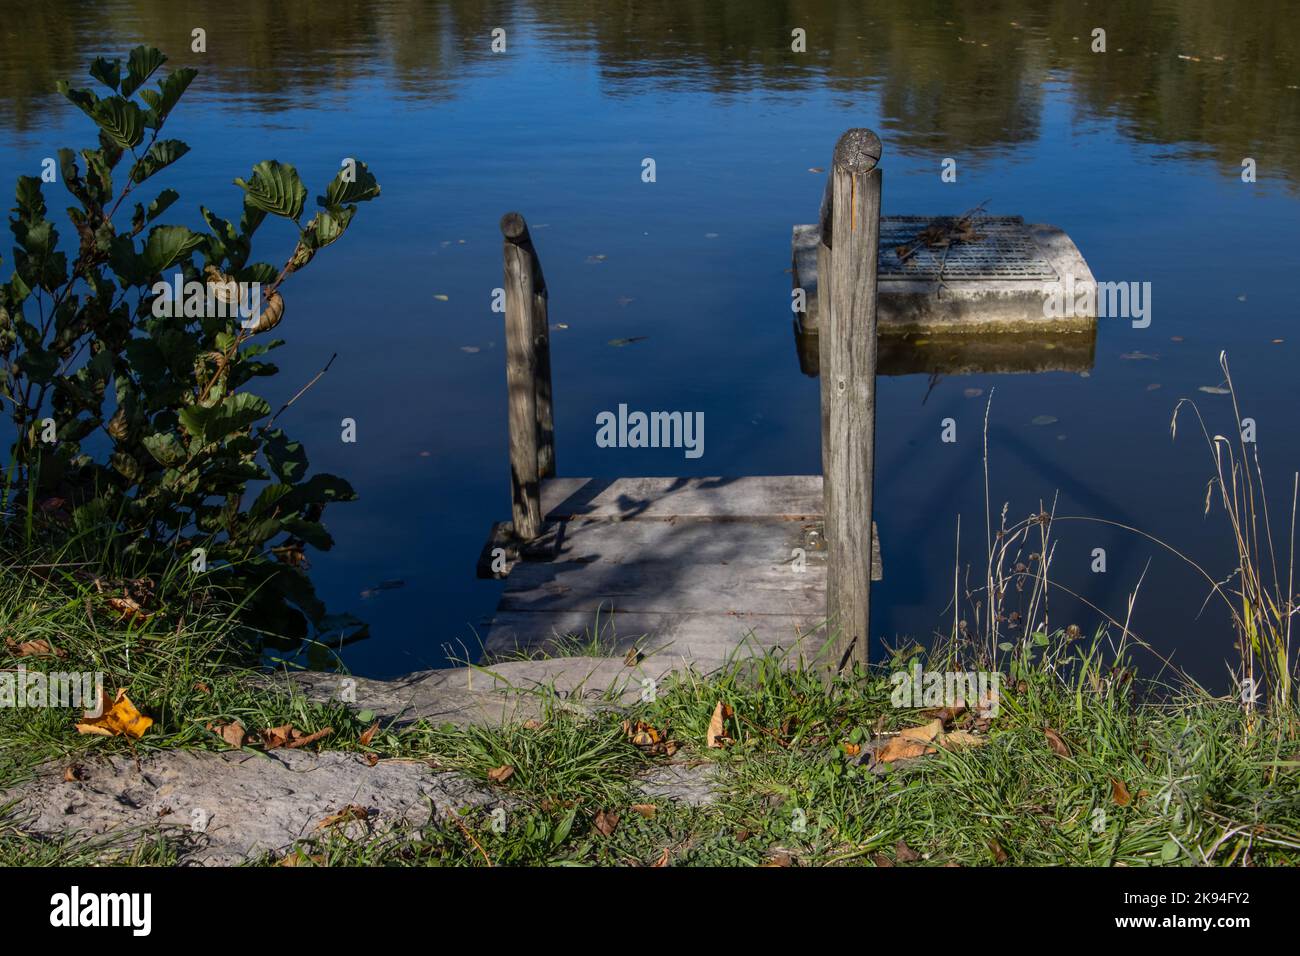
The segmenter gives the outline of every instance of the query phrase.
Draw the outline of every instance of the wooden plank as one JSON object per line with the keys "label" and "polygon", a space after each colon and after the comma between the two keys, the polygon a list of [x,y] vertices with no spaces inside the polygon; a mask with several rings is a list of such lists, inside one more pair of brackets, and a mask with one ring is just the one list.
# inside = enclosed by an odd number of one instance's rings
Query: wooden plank
{"label": "wooden plank", "polygon": [[781,520],[716,523],[708,521],[629,521],[589,520],[563,524],[557,557],[550,562],[522,563],[513,569],[499,605],[502,610],[594,609],[611,602],[618,610],[656,612],[750,612],[760,614],[792,614],[819,618],[824,616],[825,557],[811,551],[801,523]]}
{"label": "wooden plank", "polygon": [[836,143],[830,176],[831,202],[824,205],[822,243],[829,243],[829,308],[821,311],[820,343],[821,399],[825,423],[823,458],[826,534],[829,549],[826,616],[837,637],[833,665],[869,661],[869,618],[872,559],[871,526],[873,493],[877,338],[876,304],[881,186],[881,142],[871,130],[851,129]]}
{"label": "wooden plank", "polygon": [[722,519],[778,518],[796,521],[823,514],[822,478],[817,475],[780,476],[677,478],[624,478],[614,479],[568,478],[550,479],[542,483],[542,508],[548,522],[578,517],[596,517],[617,519],[687,517]]}
{"label": "wooden plank", "polygon": [[572,610],[553,612],[499,612],[487,623],[483,648],[490,654],[508,654],[519,651],[540,649],[558,643],[587,642],[597,637],[611,653],[624,653],[633,647],[661,655],[677,656],[698,662],[715,663],[750,647],[799,647],[808,659],[813,659],[826,638],[817,621],[807,621],[795,615],[644,613],[612,611],[607,607],[600,611]]}

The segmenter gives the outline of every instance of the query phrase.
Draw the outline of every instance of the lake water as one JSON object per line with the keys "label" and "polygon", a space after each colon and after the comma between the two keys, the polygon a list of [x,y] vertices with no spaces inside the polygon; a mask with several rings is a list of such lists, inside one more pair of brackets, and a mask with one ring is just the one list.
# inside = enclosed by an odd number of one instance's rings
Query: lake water
{"label": "lake water", "polygon": [[[816,217],[832,145],[845,128],[868,125],[882,135],[886,214],[955,214],[986,200],[988,212],[1057,224],[1073,237],[1099,280],[1151,282],[1152,322],[1144,330],[1118,319],[1100,321],[1091,368],[1037,374],[891,375],[880,379],[876,503],[886,574],[873,593],[873,632],[887,639],[948,629],[959,514],[963,562],[983,574],[983,415],[992,390],[989,448],[993,506],[1018,519],[1057,497],[1058,514],[1103,517],[1170,540],[1221,579],[1235,566],[1221,509],[1202,514],[1211,461],[1187,419],[1171,442],[1169,416],[1179,396],[1195,397],[1215,431],[1234,432],[1229,400],[1197,389],[1222,384],[1217,356],[1225,349],[1258,440],[1280,532],[1296,467],[1296,234],[1300,221],[1300,20],[1289,3],[1254,3],[1247,12],[1214,2],[801,3],[373,2],[229,4],[113,0],[91,4],[0,4],[0,169],[9,183],[61,147],[90,143],[89,121],[53,91],[59,77],[85,85],[88,62],[146,41],[202,72],[168,128],[194,151],[158,180],[183,196],[166,218],[196,225],[199,203],[232,217],[242,197],[231,181],[267,157],[295,163],[315,196],[346,155],[365,159],[384,187],[343,240],[287,286],[280,375],[261,391],[277,407],[338,352],[331,371],[280,420],[320,468],[349,477],[361,500],[327,511],[337,549],[312,558],[314,580],[330,606],[370,621],[372,637],[343,651],[348,666],[372,677],[437,666],[470,647],[501,586],[474,578],[474,564],[492,521],[509,518],[502,317],[490,305],[501,276],[500,215],[518,209],[531,222],[550,290],[552,337],[559,473],[589,476],[794,474],[820,471],[818,382],[800,373],[790,321],[789,229]],[[1149,541],[1104,526],[1060,522],[1053,574],[1061,584],[1118,617],[1145,569],[1132,628],[1198,676],[1218,685],[1234,652],[1228,622],[1193,571]],[[706,453],[596,447],[595,415],[618,407],[703,411]],[[1053,622],[1093,629],[1099,618],[1059,593]],[[293,236],[268,222],[257,258],[282,262]],[[357,444],[340,442],[341,418],[358,422]],[[193,28],[207,30],[207,54],[189,52]],[[793,28],[806,29],[808,53],[790,52]],[[1241,182],[1243,158],[1257,161],[1258,183]],[[940,442],[942,419],[955,419],[958,441]],[[1094,27],[1107,30],[1105,54],[1090,51]],[[957,182],[940,181],[945,157],[957,160]],[[506,30],[507,52],[490,51],[493,29]],[[657,182],[641,182],[643,158],[655,159]],[[1106,573],[1091,571],[1095,547],[1107,550]]]}

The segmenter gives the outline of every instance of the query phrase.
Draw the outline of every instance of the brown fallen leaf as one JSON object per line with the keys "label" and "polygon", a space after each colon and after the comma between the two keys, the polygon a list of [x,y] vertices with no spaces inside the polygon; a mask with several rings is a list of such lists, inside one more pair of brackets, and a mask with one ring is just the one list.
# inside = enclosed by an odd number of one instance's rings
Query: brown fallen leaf
{"label": "brown fallen leaf", "polygon": [[662,732],[650,725],[638,720],[635,724],[630,721],[624,721],[622,726],[626,737],[632,744],[648,754],[674,756],[680,745],[675,741],[667,739],[667,726]]}
{"label": "brown fallen leaf", "polygon": [[665,847],[660,857],[652,866],[652,868],[662,868],[667,867],[669,861],[670,853],[669,848]]}
{"label": "brown fallen leaf", "polygon": [[369,819],[369,811],[365,807],[355,804],[350,804],[342,810],[325,818],[317,824],[317,829],[322,829],[342,823],[353,821],[365,821]]}
{"label": "brown fallen leaf", "polygon": [[936,719],[925,725],[905,729],[892,739],[877,755],[877,761],[887,763],[902,759],[917,757],[937,752],[937,748],[931,744],[942,735],[942,722]]}
{"label": "brown fallen leaf", "polygon": [[109,606],[120,614],[123,620],[132,622],[136,621],[145,622],[149,620],[152,615],[144,610],[134,598],[127,596],[120,597],[110,597],[107,602]]}
{"label": "brown fallen leaf", "polygon": [[1125,782],[1111,776],[1110,781],[1112,789],[1112,798],[1117,805],[1122,806],[1126,806],[1130,804],[1132,798]]}
{"label": "brown fallen leaf", "polygon": [[363,746],[370,746],[370,745],[381,723],[377,720],[359,736],[359,743]]}
{"label": "brown fallen leaf", "polygon": [[293,739],[294,729],[290,724],[263,730],[260,735],[262,742],[266,750],[273,750],[286,745]]}
{"label": "brown fallen leaf", "polygon": [[366,761],[369,767],[376,767],[380,760],[379,755],[372,753],[366,755]]}
{"label": "brown fallen leaf", "polygon": [[634,647],[629,649],[624,658],[624,665],[628,667],[634,667],[643,659],[643,655],[638,648]]}
{"label": "brown fallen leaf", "polygon": [[65,660],[68,656],[68,651],[53,648],[47,639],[41,638],[23,642],[18,642],[6,637],[5,641],[6,649],[15,656],[20,657],[52,656]]}
{"label": "brown fallen leaf", "polygon": [[990,839],[987,844],[997,863],[1005,863],[1010,858],[997,839]]}
{"label": "brown fallen leaf", "polygon": [[314,734],[303,735],[302,731],[294,730],[294,738],[284,745],[287,749],[295,750],[301,747],[307,747],[308,744],[315,744],[317,740],[323,740],[335,731],[333,727],[323,727]]}
{"label": "brown fallen leaf", "polygon": [[770,851],[762,867],[779,867],[781,868],[793,866],[794,861],[794,857],[790,850],[782,848],[776,848]]}
{"label": "brown fallen leaf", "polygon": [[619,823],[620,815],[614,811],[598,811],[594,819],[594,825],[597,831],[607,837],[613,834]]}
{"label": "brown fallen leaf", "polygon": [[489,771],[487,776],[490,781],[498,784],[503,783],[512,777],[515,771],[514,767],[510,765],[503,765]]}
{"label": "brown fallen leaf", "polygon": [[850,758],[859,756],[861,752],[861,746],[856,743],[847,743],[847,742],[842,745],[845,755]]}
{"label": "brown fallen leaf", "polygon": [[952,723],[954,719],[962,715],[967,709],[964,703],[960,701],[949,707],[945,707],[934,709],[928,709],[921,712],[924,717],[940,720],[945,727]]}
{"label": "brown fallen leaf", "polygon": [[139,739],[153,723],[153,719],[143,715],[129,699],[125,689],[119,689],[115,698],[110,701],[106,691],[102,694],[101,715],[97,717],[83,715],[83,720],[75,725],[77,733],[110,736],[125,735]]}
{"label": "brown fallen leaf", "polygon": [[1060,756],[1068,758],[1072,757],[1072,751],[1068,745],[1064,740],[1056,731],[1049,727],[1044,727],[1044,734],[1051,749]]}
{"label": "brown fallen leaf", "polygon": [[657,807],[653,804],[633,804],[630,809],[644,818],[649,819],[653,818],[657,812]]}
{"label": "brown fallen leaf", "polygon": [[281,859],[276,865],[280,867],[297,867],[310,865],[321,866],[326,865],[326,858],[325,854],[303,855],[295,852],[291,852]]}
{"label": "brown fallen leaf", "polygon": [[902,863],[908,863],[917,861],[921,859],[921,854],[910,848],[903,839],[896,842],[895,851],[895,857],[897,862]]}
{"label": "brown fallen leaf", "polygon": [[240,721],[234,721],[230,723],[216,725],[209,723],[206,728],[215,733],[231,746],[237,748],[242,747],[248,740],[249,736]]}
{"label": "brown fallen leaf", "polygon": [[881,852],[876,852],[871,858],[876,867],[883,868],[892,868],[895,864],[888,856]]}
{"label": "brown fallen leaf", "polygon": [[716,706],[710,721],[706,736],[706,747],[711,748],[722,748],[733,739],[725,733],[725,721],[734,715],[734,709],[720,700]]}
{"label": "brown fallen leaf", "polygon": [[954,750],[969,747],[979,747],[987,743],[987,738],[975,735],[966,731],[956,730],[943,735],[942,743],[946,750]]}
{"label": "brown fallen leaf", "polygon": [[83,767],[75,763],[70,765],[65,769],[64,778],[64,782],[78,782],[86,777],[86,773]]}

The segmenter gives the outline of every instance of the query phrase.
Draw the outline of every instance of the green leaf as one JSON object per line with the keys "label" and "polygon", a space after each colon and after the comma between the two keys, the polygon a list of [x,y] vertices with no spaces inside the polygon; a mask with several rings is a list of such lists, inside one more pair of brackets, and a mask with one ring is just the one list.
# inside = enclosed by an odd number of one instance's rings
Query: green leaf
{"label": "green leaf", "polygon": [[59,80],[56,85],[57,90],[67,99],[93,119],[95,118],[95,109],[100,99],[89,91],[85,90],[72,88],[65,80]]}
{"label": "green leaf", "polygon": [[169,139],[156,141],[134,167],[132,178],[134,182],[141,183],[179,159],[189,152],[190,146],[179,140]]}
{"label": "green leaf", "polygon": [[309,225],[303,238],[304,244],[311,249],[321,249],[340,238],[348,226],[355,212],[355,206],[342,209],[326,209],[316,214]]}
{"label": "green leaf", "polygon": [[317,474],[305,482],[296,486],[298,500],[304,505],[327,503],[333,501],[346,501],[355,500],[357,496],[353,488],[346,480],[330,474]]}
{"label": "green leaf", "polygon": [[121,92],[125,96],[130,96],[167,60],[166,56],[158,49],[141,45],[130,51],[126,78],[122,82]]}
{"label": "green leaf", "polygon": [[377,181],[364,162],[357,161],[354,176],[349,176],[349,168],[342,168],[327,188],[325,196],[317,198],[317,204],[329,208],[334,208],[349,204],[371,200],[379,195],[381,190]]}
{"label": "green leaf", "polygon": [[250,180],[235,179],[235,183],[245,190],[248,202],[257,209],[297,221],[301,215],[307,193],[294,166],[276,161],[263,161],[255,166]]}
{"label": "green leaf", "polygon": [[89,75],[97,80],[110,89],[116,92],[120,81],[120,61],[115,59],[110,61],[102,57],[97,57],[93,62],[89,70]]}
{"label": "green leaf", "polygon": [[159,90],[144,89],[140,91],[141,98],[151,107],[147,114],[147,126],[152,129],[159,129],[197,74],[197,71],[190,68],[181,68],[171,73],[159,83]]}
{"label": "green leaf", "polygon": [[118,96],[101,99],[94,107],[91,116],[108,137],[112,143],[124,150],[133,148],[143,140],[145,126],[145,114],[135,103]]}
{"label": "green leaf", "polygon": [[308,462],[305,450],[300,442],[289,440],[282,429],[277,428],[266,433],[263,451],[272,472],[281,482],[292,483],[301,479],[307,470]]}
{"label": "green leaf", "polygon": [[263,488],[249,510],[250,517],[259,517],[274,511],[276,505],[293,491],[292,486],[283,484],[271,484]]}
{"label": "green leaf", "polygon": [[143,252],[144,263],[150,274],[161,272],[185,257],[204,242],[203,234],[194,233],[184,226],[157,226],[150,230]]}
{"label": "green leaf", "polygon": [[179,194],[174,190],[169,188],[163,190],[159,195],[149,206],[147,212],[147,221],[152,222],[168,208],[179,198]]}
{"label": "green leaf", "polygon": [[269,404],[263,399],[250,393],[240,393],[226,397],[220,404],[210,407],[195,405],[188,406],[179,412],[180,421],[189,434],[204,445],[223,440],[248,427],[258,419],[270,414]]}
{"label": "green leaf", "polygon": [[162,465],[169,467],[175,467],[185,460],[186,456],[185,449],[175,434],[169,432],[151,435],[142,439],[142,443],[147,451]]}
{"label": "green leaf", "polygon": [[46,210],[41,181],[37,177],[27,176],[19,176],[16,183],[16,199],[18,206],[17,211],[21,219],[28,222],[34,219],[43,218]]}
{"label": "green leaf", "polygon": [[56,354],[30,346],[14,363],[20,375],[24,375],[37,385],[44,385],[50,382],[58,368],[59,360]]}
{"label": "green leaf", "polygon": [[[301,539],[308,544],[322,551],[328,551],[333,547],[334,541],[321,523],[293,517],[282,520],[281,526],[284,530]],[[281,485],[271,487],[286,487]]]}

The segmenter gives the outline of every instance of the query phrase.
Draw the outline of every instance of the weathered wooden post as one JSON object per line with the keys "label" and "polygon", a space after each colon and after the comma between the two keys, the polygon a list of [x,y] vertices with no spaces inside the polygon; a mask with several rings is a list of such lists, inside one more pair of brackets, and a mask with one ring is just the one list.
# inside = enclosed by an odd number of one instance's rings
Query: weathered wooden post
{"label": "weathered wooden post", "polygon": [[515,211],[503,216],[500,225],[503,237],[508,403],[513,528],[516,537],[525,542],[536,538],[541,530],[540,480],[555,475],[554,434],[550,361],[547,293],[540,263],[523,217]]}
{"label": "weathered wooden post", "polygon": [[830,667],[837,669],[869,660],[869,607],[872,561],[872,505],[874,472],[875,380],[877,357],[877,265],[882,176],[878,164],[882,151],[880,139],[870,130],[860,128],[846,131],[836,144],[822,215],[821,247],[818,251],[818,297],[821,311],[819,337],[823,431],[823,473],[826,541],[828,546],[827,623],[835,639]]}

